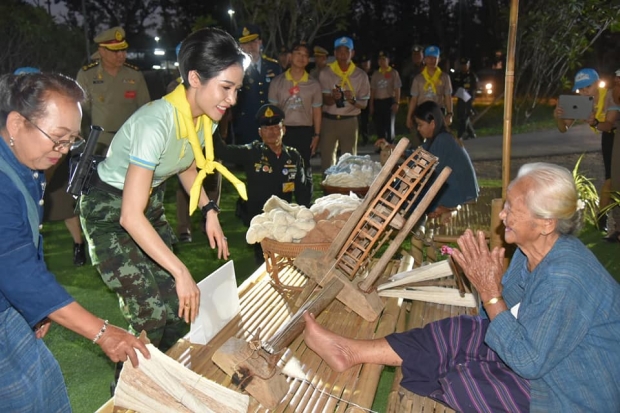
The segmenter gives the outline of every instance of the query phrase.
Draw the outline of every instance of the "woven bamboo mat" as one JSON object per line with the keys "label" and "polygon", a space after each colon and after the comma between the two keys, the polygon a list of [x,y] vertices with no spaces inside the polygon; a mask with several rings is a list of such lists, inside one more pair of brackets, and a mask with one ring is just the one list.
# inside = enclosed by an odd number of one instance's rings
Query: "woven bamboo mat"
{"label": "woven bamboo mat", "polygon": [[[397,331],[405,331],[414,328],[424,327],[427,323],[449,317],[465,314],[476,314],[478,309],[469,309],[462,307],[443,305],[418,301],[408,301],[407,305],[403,305],[400,310],[400,314],[398,320]],[[398,368],[395,375],[392,388],[388,400],[388,406],[387,413],[455,413],[453,410],[434,400],[417,395],[407,390],[400,386],[400,382],[402,378],[402,370]]]}
{"label": "woven bamboo mat", "polygon": [[[253,340],[260,329],[260,338],[265,341],[296,312],[294,305],[299,291],[286,291],[273,285],[263,266],[239,287],[241,306],[240,314],[206,345],[195,345],[182,338],[167,354],[185,366],[217,383],[235,389],[229,377],[211,361],[212,354],[231,336]],[[371,407],[382,370],[382,366],[361,366],[336,374],[313,352],[306,347],[300,335],[289,347],[282,359],[282,364],[293,356],[297,357],[308,372],[306,380],[289,379],[290,387],[289,392],[275,412],[361,412]],[[346,336],[360,338],[371,338],[388,334],[394,331],[399,312],[396,299],[388,299],[381,317],[376,322],[367,322],[337,301],[332,302],[317,318],[319,323]],[[300,286],[305,283],[306,278],[291,267],[280,273],[280,279],[285,285]],[[115,408],[111,399],[96,413],[128,413],[126,409]],[[384,273],[386,277],[398,272],[399,261],[392,261]],[[252,397],[249,412],[267,412]]]}

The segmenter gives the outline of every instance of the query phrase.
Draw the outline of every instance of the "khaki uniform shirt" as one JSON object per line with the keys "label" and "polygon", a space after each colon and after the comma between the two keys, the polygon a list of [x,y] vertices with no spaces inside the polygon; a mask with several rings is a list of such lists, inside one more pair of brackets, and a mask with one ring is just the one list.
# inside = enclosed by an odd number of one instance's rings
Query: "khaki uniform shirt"
{"label": "khaki uniform shirt", "polygon": [[446,72],[442,72],[439,81],[436,85],[436,94],[430,86],[425,88],[426,81],[422,73],[418,74],[414,79],[411,88],[411,97],[417,97],[417,102],[418,107],[422,103],[428,101],[434,101],[441,107],[446,107],[445,96],[452,94],[452,87],[450,78]]}
{"label": "khaki uniform shirt", "polygon": [[378,69],[374,72],[371,78],[371,88],[373,92],[373,99],[382,99],[393,98],[395,95],[395,90],[401,88],[402,84],[398,71],[393,69],[390,71],[382,74]]}
{"label": "khaki uniform shirt", "polygon": [[[349,78],[349,81],[353,88],[353,93],[359,105],[366,106],[370,97],[370,84],[367,73],[357,66]],[[331,94],[335,85],[340,85],[342,80],[340,76],[336,75],[328,65],[319,74],[322,91],[323,94]],[[333,115],[354,116],[361,114],[361,109],[345,101],[345,107],[339,108],[335,105],[328,106],[326,105],[323,106],[323,112]],[[345,85],[343,92],[349,86]]]}
{"label": "khaki uniform shirt", "polygon": [[281,108],[285,113],[284,124],[287,126],[313,126],[313,108],[322,106],[322,94],[320,84],[314,79],[309,77],[307,82],[299,82],[295,87],[292,81],[286,79],[286,74],[284,73],[275,78],[271,83],[269,89],[269,102]]}
{"label": "khaki uniform shirt", "polygon": [[99,143],[109,145],[114,135],[128,118],[139,108],[150,100],[150,95],[142,73],[134,66],[126,64],[120,68],[116,76],[112,76],[104,70],[99,60],[83,67],[78,73],[76,80],[86,92],[86,100],[83,105],[83,109],[91,124],[101,126],[104,130],[99,139]]}

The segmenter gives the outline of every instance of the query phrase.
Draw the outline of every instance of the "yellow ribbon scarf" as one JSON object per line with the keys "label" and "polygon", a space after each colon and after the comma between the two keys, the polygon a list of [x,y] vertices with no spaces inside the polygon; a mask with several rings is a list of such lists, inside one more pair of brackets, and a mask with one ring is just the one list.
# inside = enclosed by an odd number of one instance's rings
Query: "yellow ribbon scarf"
{"label": "yellow ribbon scarf", "polygon": [[384,70],[382,67],[379,68],[379,72],[382,74],[388,73],[392,71],[392,67],[390,66],[388,66],[387,69]]}
{"label": "yellow ribbon scarf", "polygon": [[431,78],[428,72],[427,67],[425,67],[422,72],[422,74],[426,82],[424,86],[425,91],[429,85],[432,89],[434,94],[436,95],[437,93],[436,85],[437,85],[441,76],[442,72],[440,68],[436,68],[433,76]]}
{"label": "yellow ribbon scarf", "polygon": [[354,63],[350,62],[347,71],[342,71],[337,61],[328,64],[328,65],[334,73],[342,79],[340,85],[340,87],[344,90],[346,85],[350,91],[354,93],[354,89],[351,84],[349,80],[349,76],[353,73],[356,67]]}
{"label": "yellow ribbon scarf", "polygon": [[[212,119],[205,115],[200,116],[195,125],[193,119],[189,103],[186,96],[186,90],[182,83],[176,87],[174,91],[163,97],[163,99],[169,102],[175,109],[175,129],[177,139],[188,139],[191,146],[195,158],[196,164],[199,169],[197,177],[192,185],[190,193],[189,214],[191,215],[197,208],[203,181],[207,174],[212,174],[216,170],[220,172],[224,177],[234,185],[242,199],[247,200],[247,193],[245,184],[232,174],[228,169],[218,162],[214,161],[213,139],[212,132],[213,123]],[[203,155],[201,146],[197,132],[202,127],[205,138],[205,154]]]}
{"label": "yellow ribbon scarf", "polygon": [[285,73],[285,78],[293,83],[293,87],[297,86],[298,82],[299,83],[307,82],[309,78],[308,74],[305,70],[304,73],[299,81],[295,81],[292,76],[291,73],[291,69],[289,68]]}
{"label": "yellow ribbon scarf", "polygon": [[603,112],[605,100],[607,92],[607,88],[599,88],[599,98],[597,103],[596,110],[595,118],[600,122],[604,122],[606,113]]}

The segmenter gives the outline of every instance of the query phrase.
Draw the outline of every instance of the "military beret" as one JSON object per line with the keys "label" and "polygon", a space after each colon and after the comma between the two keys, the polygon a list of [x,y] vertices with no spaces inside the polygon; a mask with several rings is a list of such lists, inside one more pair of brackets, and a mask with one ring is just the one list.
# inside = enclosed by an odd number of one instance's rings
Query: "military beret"
{"label": "military beret", "polygon": [[283,111],[278,107],[274,105],[270,104],[266,104],[260,107],[256,115],[256,120],[259,126],[266,126],[277,125],[283,120],[285,116]]}
{"label": "military beret", "polygon": [[243,26],[238,30],[237,37],[238,40],[241,44],[248,43],[255,40],[260,37],[260,30],[257,26],[250,24]]}
{"label": "military beret", "polygon": [[384,58],[389,59],[390,59],[390,56],[388,52],[381,50],[383,51],[379,51],[378,55],[378,59]]}
{"label": "military beret", "polygon": [[128,48],[128,44],[125,38],[125,32],[123,28],[118,26],[106,30],[100,33],[94,38],[94,42],[100,46],[110,50],[115,51],[124,50]]}

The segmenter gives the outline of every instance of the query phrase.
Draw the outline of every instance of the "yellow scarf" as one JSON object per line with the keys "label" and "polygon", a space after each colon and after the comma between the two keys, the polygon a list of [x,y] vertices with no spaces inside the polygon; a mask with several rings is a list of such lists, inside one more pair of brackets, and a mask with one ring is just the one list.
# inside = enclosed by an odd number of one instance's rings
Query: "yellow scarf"
{"label": "yellow scarf", "polygon": [[437,92],[436,86],[439,82],[442,72],[440,68],[436,68],[434,74],[431,78],[428,72],[427,67],[425,67],[422,72],[422,74],[426,82],[424,86],[425,91],[429,85],[432,89],[434,94],[435,94],[436,96]]}
{"label": "yellow scarf", "polygon": [[384,70],[381,66],[379,69],[379,72],[382,74],[388,73],[392,71],[392,67],[390,66],[388,66],[388,68]]}
{"label": "yellow scarf", "polygon": [[285,78],[293,83],[293,87],[297,86],[298,82],[299,83],[307,82],[309,77],[308,78],[308,74],[305,70],[304,73],[299,81],[295,81],[292,76],[291,73],[291,69],[289,68],[285,73]]}
{"label": "yellow scarf", "polygon": [[606,95],[608,90],[605,88],[599,88],[599,98],[597,103],[596,110],[595,118],[600,122],[604,122],[606,113],[603,112]]}
{"label": "yellow scarf", "polygon": [[[176,89],[162,98],[167,101],[176,109],[174,118],[176,135],[177,139],[188,139],[191,146],[195,158],[196,164],[199,169],[197,177],[192,186],[190,191],[189,214],[191,215],[197,208],[203,181],[207,173],[211,174],[215,170],[219,171],[222,175],[234,185],[242,199],[247,200],[247,195],[245,184],[237,178],[220,163],[214,161],[213,140],[212,132],[213,122],[207,115],[203,115],[198,118],[196,125],[194,124],[189,103],[186,96],[186,90],[182,83],[176,87]],[[197,132],[202,126],[205,139],[205,154],[203,155]]]}
{"label": "yellow scarf", "polygon": [[350,91],[354,93],[354,89],[351,84],[349,80],[349,76],[353,73],[356,67],[354,63],[350,62],[347,71],[342,71],[337,61],[328,64],[328,65],[334,73],[342,79],[339,86],[344,90],[346,85]]}

